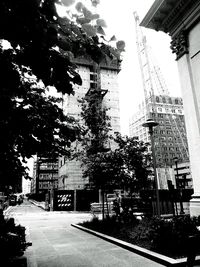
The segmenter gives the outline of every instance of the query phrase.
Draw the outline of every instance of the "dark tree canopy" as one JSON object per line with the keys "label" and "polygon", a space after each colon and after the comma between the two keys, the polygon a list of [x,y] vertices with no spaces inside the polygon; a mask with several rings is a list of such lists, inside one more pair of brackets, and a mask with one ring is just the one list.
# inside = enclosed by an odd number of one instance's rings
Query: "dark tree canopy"
{"label": "dark tree canopy", "polygon": [[[20,179],[22,175],[26,175],[26,171],[22,164],[22,160],[25,163],[28,158],[37,153],[48,155],[56,155],[66,153],[65,147],[70,145],[71,141],[75,141],[79,128],[74,119],[63,114],[61,96],[58,97],[47,94],[50,87],[55,87],[58,93],[69,94],[73,93],[73,84],[81,85],[81,78],[76,71],[76,67],[73,62],[73,58],[83,55],[87,55],[98,63],[105,57],[109,58],[118,57],[118,52],[124,48],[124,44],[117,43],[118,50],[111,48],[99,41],[99,37],[95,35],[103,30],[103,22],[98,18],[97,14],[92,14],[83,4],[79,3],[76,4],[77,14],[74,21],[67,17],[63,18],[58,16],[55,4],[60,5],[64,4],[69,5],[75,2],[71,0],[32,0],[0,0],[0,40],[5,40],[9,42],[9,46],[5,46],[5,42],[1,41],[0,50],[0,124],[1,128],[0,135],[0,185],[12,185],[16,179]],[[89,26],[90,22],[96,20],[96,26]]]}
{"label": "dark tree canopy", "polygon": [[143,189],[147,189],[149,185],[149,181],[148,178],[151,173],[151,155],[148,151],[148,143],[144,143],[143,141],[139,141],[137,137],[133,137],[123,136],[117,132],[115,140],[118,145],[118,149],[116,151],[121,157],[123,160],[123,167],[124,171],[122,179],[122,185],[128,188],[132,191],[138,192]]}

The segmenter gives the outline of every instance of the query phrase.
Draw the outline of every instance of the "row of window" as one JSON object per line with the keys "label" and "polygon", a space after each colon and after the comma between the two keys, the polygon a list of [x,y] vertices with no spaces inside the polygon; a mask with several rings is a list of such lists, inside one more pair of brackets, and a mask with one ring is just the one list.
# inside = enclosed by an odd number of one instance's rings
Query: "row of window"
{"label": "row of window", "polygon": [[[158,157],[157,158],[157,162],[159,163],[166,162],[164,163],[169,163],[173,165],[174,164],[174,160],[173,157],[175,156],[173,156],[169,158],[167,157],[163,158],[165,159]],[[187,154],[185,154],[183,155],[184,159],[187,159],[188,158]],[[178,158],[181,159],[182,159],[181,155],[178,155]],[[174,153],[173,155],[175,155]],[[177,157],[177,154],[176,155]]]}
{"label": "row of window", "polygon": [[183,150],[184,151],[185,150],[184,147],[175,147],[169,146],[171,147],[165,146],[161,146],[163,147],[156,146],[155,149],[157,151],[164,150],[165,151],[169,150],[170,151],[179,151]]}
{"label": "row of window", "polygon": [[176,135],[180,135],[180,132],[184,137],[185,133],[185,129],[184,128],[180,128],[182,129],[179,129],[179,131],[175,131],[167,130],[154,131],[154,134],[158,135],[161,134],[161,135],[164,134],[165,136],[165,134],[169,135],[173,135],[171,134]]}
{"label": "row of window", "polygon": [[159,107],[156,109],[160,112],[169,113],[173,113],[176,114],[174,113],[182,114],[183,111],[180,109],[176,110],[176,109],[165,108]]}
{"label": "row of window", "polygon": [[57,188],[58,184],[57,180],[56,182],[52,183],[48,182],[40,182],[39,185],[39,189],[49,189],[53,187],[53,188]]}
{"label": "row of window", "polygon": [[182,104],[182,100],[180,99],[174,99],[174,101],[172,101],[172,99],[170,97],[166,98],[167,97],[162,97],[162,98],[158,96],[156,96],[156,102],[158,103],[162,102],[160,103],[166,103],[173,104],[173,102],[176,104]]}
{"label": "row of window", "polygon": [[57,179],[58,178],[58,174],[51,174],[47,173],[49,174],[39,174],[39,179],[42,180],[46,180]]}

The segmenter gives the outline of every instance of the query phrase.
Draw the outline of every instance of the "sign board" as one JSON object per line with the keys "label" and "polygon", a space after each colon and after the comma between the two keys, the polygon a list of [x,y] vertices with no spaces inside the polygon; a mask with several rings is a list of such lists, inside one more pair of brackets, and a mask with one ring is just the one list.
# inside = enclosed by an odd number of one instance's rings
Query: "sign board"
{"label": "sign board", "polygon": [[59,191],[55,191],[55,210],[59,210],[70,211],[74,210],[74,191],[72,190],[57,190]]}

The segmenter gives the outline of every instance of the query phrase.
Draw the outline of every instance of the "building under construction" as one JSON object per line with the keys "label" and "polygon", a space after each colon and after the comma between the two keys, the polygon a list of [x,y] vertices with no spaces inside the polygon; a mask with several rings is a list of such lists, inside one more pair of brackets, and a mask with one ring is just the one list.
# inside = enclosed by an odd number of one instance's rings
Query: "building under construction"
{"label": "building under construction", "polygon": [[[172,97],[169,92],[159,67],[156,63],[150,47],[148,46],[146,36],[143,34],[138,15],[134,11],[134,15],[136,30],[136,41],[138,56],[143,84],[144,96],[144,101],[139,106],[138,110],[131,118],[129,124],[130,136],[138,136],[139,140],[146,142],[150,142],[150,138],[148,133],[148,129],[141,125],[148,119],[151,119],[157,122],[158,126],[154,128],[154,133],[156,165],[158,176],[158,184],[160,189],[168,189],[168,182],[170,179],[176,188],[175,176],[172,167],[175,163],[175,158],[177,158],[179,163],[188,165],[189,159],[187,139],[184,116],[184,112],[182,98],[178,97]],[[190,187],[191,185],[191,176],[186,184]]]}
{"label": "building under construction", "polygon": [[[119,98],[119,91],[117,79],[120,68],[120,61],[117,59],[102,62],[98,65],[93,61],[84,57],[82,58],[75,59],[73,60],[78,67],[77,71],[80,75],[82,79],[82,85],[74,87],[75,95],[68,95],[64,96],[63,101],[63,110],[66,114],[70,115],[79,120],[80,125],[84,123],[81,114],[82,111],[80,102],[79,100],[83,99],[87,95],[89,96],[94,90],[98,90],[100,95],[99,99],[101,107],[105,108],[110,119],[110,134],[114,136],[114,132],[120,132],[120,121]],[[60,157],[59,162],[59,171],[58,190],[83,190],[88,182],[87,178],[83,180],[82,173],[81,161],[73,160],[69,161],[66,157]],[[115,145],[113,141],[106,145],[112,149]],[[79,141],[74,142],[73,146],[79,146]]]}

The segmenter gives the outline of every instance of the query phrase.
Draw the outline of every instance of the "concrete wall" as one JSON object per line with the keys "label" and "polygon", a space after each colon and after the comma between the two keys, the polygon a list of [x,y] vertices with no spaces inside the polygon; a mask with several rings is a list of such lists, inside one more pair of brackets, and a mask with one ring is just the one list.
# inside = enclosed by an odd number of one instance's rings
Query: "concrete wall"
{"label": "concrete wall", "polygon": [[[108,90],[107,94],[104,97],[102,103],[104,107],[108,108],[107,114],[111,119],[111,134],[114,134],[114,132],[120,132],[120,122],[119,99],[119,95],[117,78],[118,72],[113,69],[101,69],[100,73],[101,87],[102,90]],[[84,188],[84,184],[88,182],[87,179],[82,179],[82,170],[81,163],[75,160],[71,161],[67,161],[63,156],[59,160],[59,176],[58,189],[66,189],[71,190]],[[78,72],[81,76],[82,80],[82,86],[76,86],[75,91],[75,95],[69,96],[64,96],[64,100],[63,107],[65,113],[79,119],[80,123],[82,122],[80,114],[81,110],[81,105],[77,100],[84,97],[90,87],[90,70],[89,66],[79,66]],[[111,148],[115,148],[116,145],[112,142],[113,143],[108,144]],[[80,148],[79,144],[75,141],[74,146],[78,146]]]}

